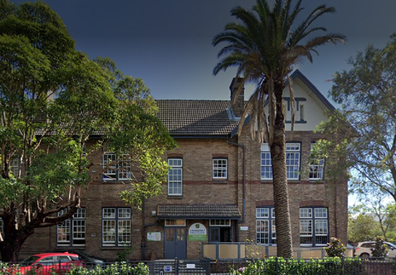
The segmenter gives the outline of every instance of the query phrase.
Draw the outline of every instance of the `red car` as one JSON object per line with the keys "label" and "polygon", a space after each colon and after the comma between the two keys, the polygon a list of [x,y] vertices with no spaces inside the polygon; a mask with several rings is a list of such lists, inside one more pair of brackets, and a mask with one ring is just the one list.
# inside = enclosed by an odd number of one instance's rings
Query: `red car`
{"label": "red car", "polygon": [[19,264],[12,267],[12,274],[25,274],[29,271],[34,271],[38,274],[45,275],[54,274],[53,272],[57,272],[55,274],[64,274],[68,272],[76,266],[86,267],[83,261],[79,259],[78,255],[70,253],[65,252],[63,253],[46,253],[36,254],[25,259]]}

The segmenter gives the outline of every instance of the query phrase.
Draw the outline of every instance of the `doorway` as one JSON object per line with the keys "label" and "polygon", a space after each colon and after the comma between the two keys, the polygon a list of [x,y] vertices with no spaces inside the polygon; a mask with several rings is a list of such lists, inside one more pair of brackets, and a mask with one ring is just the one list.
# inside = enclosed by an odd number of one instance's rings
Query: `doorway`
{"label": "doorway", "polygon": [[177,257],[179,259],[186,259],[186,228],[184,227],[165,227],[165,250],[164,254],[165,259],[173,259]]}

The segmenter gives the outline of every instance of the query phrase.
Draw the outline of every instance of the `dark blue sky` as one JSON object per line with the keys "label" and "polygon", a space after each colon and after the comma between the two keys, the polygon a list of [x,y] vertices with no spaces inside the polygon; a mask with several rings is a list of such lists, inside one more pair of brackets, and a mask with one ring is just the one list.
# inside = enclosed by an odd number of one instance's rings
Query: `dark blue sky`
{"label": "dark blue sky", "polygon": [[[213,36],[222,31],[226,23],[237,20],[230,15],[230,10],[237,5],[250,9],[254,4],[255,0],[202,0],[198,1],[176,0],[149,0],[145,1],[131,0],[44,0],[61,16],[75,41],[78,49],[86,53],[92,58],[99,56],[112,58],[125,74],[142,78],[150,89],[155,99],[229,99],[228,87],[235,73],[235,69],[213,76],[212,71],[217,62],[217,53],[221,47],[214,48],[211,44]],[[303,0],[302,4],[305,8],[300,20],[304,19],[308,12],[320,4],[336,7],[338,13],[325,15],[318,23],[329,31],[345,34],[348,39],[348,45],[329,45],[319,49],[320,56],[314,56],[313,64],[305,60],[297,66],[326,97],[332,83],[325,80],[331,79],[334,72],[347,68],[346,59],[362,50],[370,43],[382,48],[389,40],[389,36],[396,31],[396,0]],[[252,87],[248,87],[245,96],[247,100]],[[21,2],[14,0],[15,4]]]}

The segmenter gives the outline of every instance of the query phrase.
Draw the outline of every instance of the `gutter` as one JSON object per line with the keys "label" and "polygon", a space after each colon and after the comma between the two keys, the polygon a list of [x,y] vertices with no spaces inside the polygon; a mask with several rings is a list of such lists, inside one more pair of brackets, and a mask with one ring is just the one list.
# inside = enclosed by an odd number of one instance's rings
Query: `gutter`
{"label": "gutter", "polygon": [[238,223],[245,223],[246,204],[246,146],[243,144],[227,141],[229,144],[242,148],[243,152],[242,167],[243,185],[243,201],[242,216],[242,220],[239,220]]}

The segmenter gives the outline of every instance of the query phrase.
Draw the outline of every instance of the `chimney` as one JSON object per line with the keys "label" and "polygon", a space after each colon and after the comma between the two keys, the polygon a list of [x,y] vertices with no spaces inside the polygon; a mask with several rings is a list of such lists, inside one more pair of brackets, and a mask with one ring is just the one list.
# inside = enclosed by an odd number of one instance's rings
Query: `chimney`
{"label": "chimney", "polygon": [[235,100],[234,97],[235,97],[242,82],[242,78],[240,77],[235,77],[237,78],[233,78],[233,79],[229,88],[230,88],[231,94],[231,108],[236,118],[237,117],[241,117],[243,113],[244,109],[244,89],[243,85],[240,89],[238,97]]}

